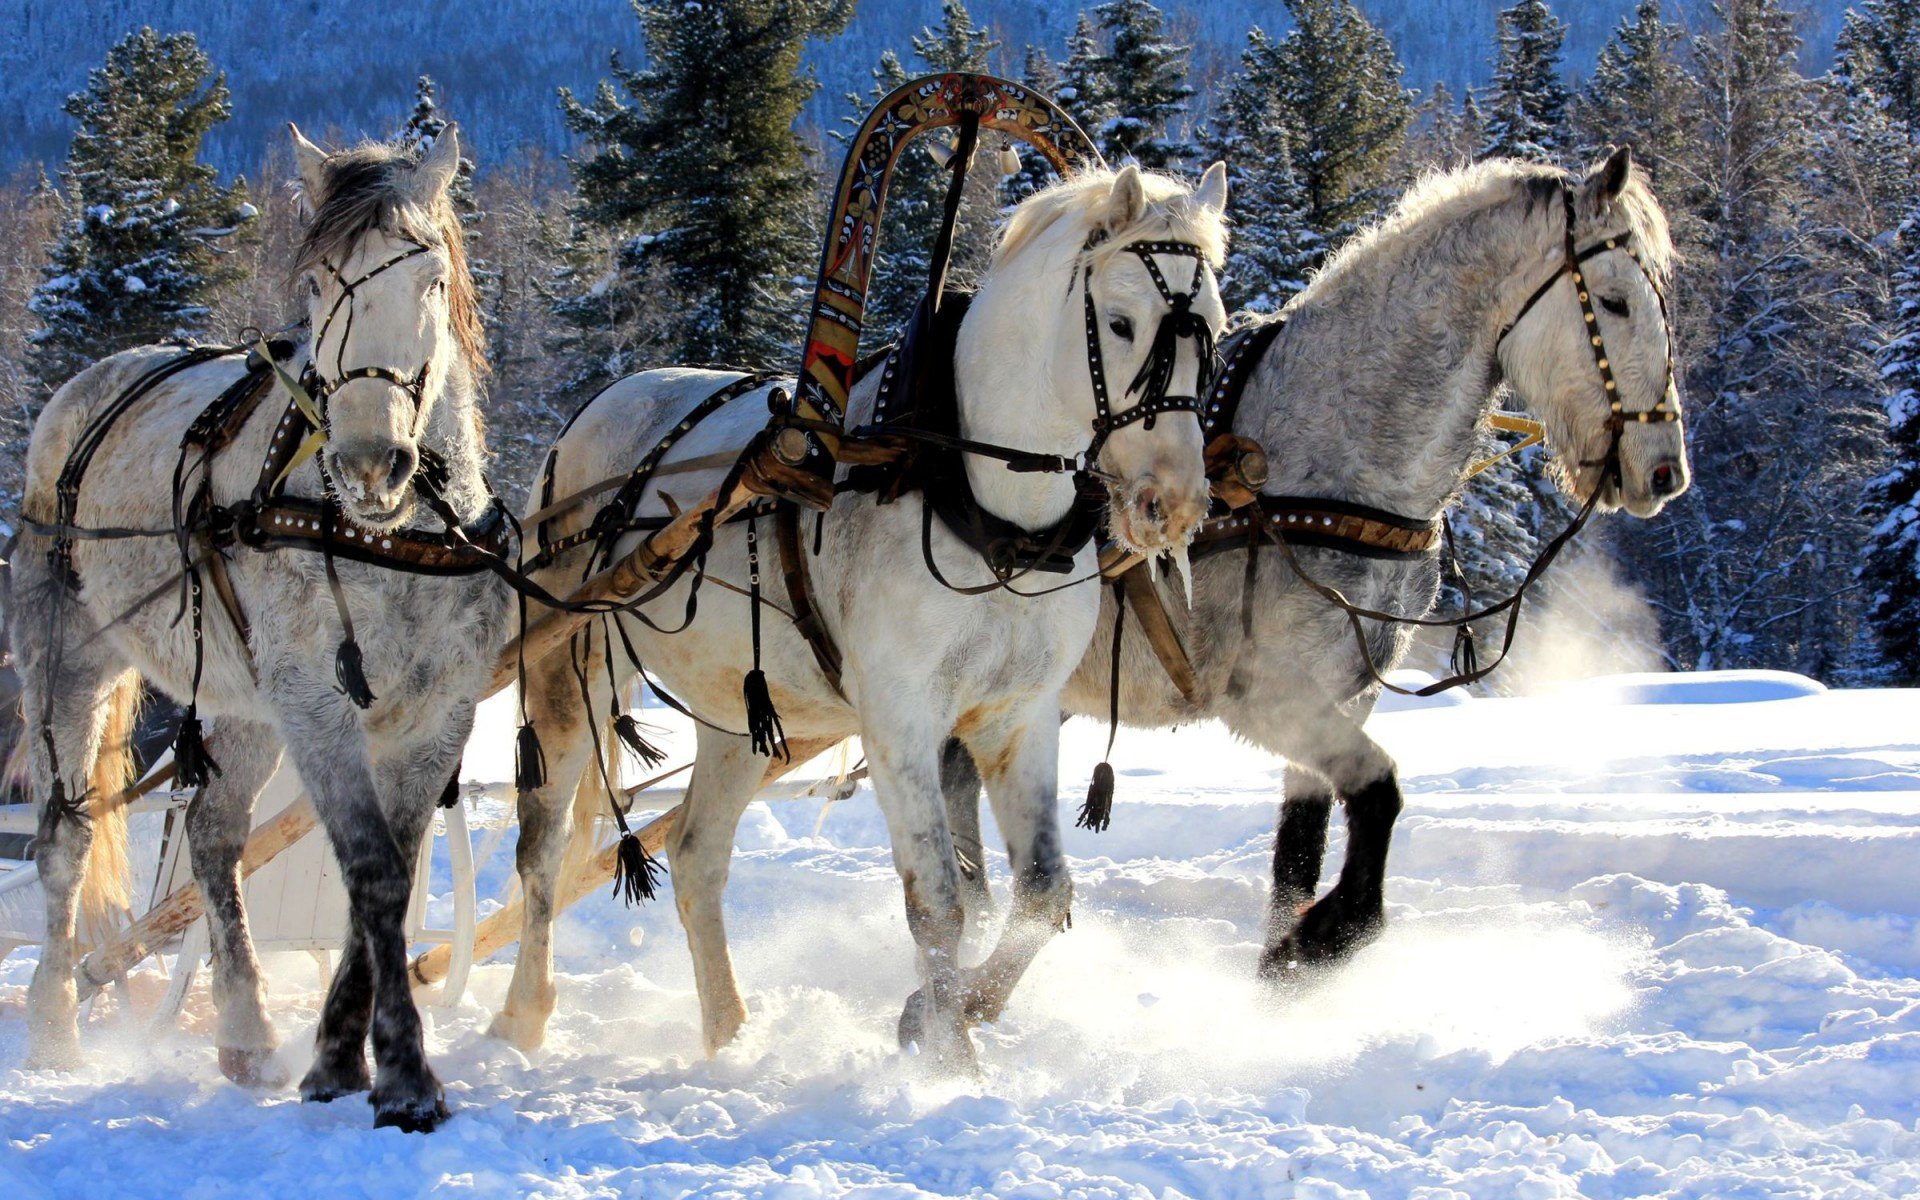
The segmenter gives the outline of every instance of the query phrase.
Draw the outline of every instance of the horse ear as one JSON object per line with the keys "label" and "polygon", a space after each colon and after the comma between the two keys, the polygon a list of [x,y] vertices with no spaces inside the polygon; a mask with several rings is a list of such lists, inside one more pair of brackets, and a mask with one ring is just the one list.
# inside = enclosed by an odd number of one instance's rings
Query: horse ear
{"label": "horse ear", "polygon": [[290,121],[288,127],[293,143],[296,163],[306,201],[310,208],[317,209],[321,202],[324,189],[326,153],[311,141]]}
{"label": "horse ear", "polygon": [[1109,232],[1121,229],[1137,221],[1146,210],[1145,188],[1141,172],[1137,165],[1129,164],[1119,171],[1114,178],[1103,223]]}
{"label": "horse ear", "polygon": [[1208,167],[1195,194],[1198,203],[1215,213],[1224,213],[1227,204],[1228,190],[1227,170],[1224,163],[1217,161]]}
{"label": "horse ear", "polygon": [[1624,190],[1632,174],[1632,154],[1630,145],[1622,145],[1617,148],[1610,148],[1606,158],[1589,170],[1585,183],[1586,197],[1591,211],[1596,215],[1604,215]]}
{"label": "horse ear", "polygon": [[412,185],[416,200],[424,206],[429,205],[447,192],[458,170],[460,162],[460,150],[456,125],[450,123],[434,139],[431,147],[416,168]]}

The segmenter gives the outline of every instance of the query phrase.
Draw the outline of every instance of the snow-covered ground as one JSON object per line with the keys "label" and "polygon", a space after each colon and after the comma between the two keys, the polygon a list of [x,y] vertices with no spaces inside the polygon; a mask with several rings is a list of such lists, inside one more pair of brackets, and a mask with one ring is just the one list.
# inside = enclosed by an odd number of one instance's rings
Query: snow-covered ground
{"label": "snow-covered ground", "polygon": [[[559,935],[560,1001],[547,1048],[528,1057],[483,1035],[509,967],[481,965],[463,1004],[429,1012],[431,1053],[459,1115],[428,1138],[374,1130],[360,1101],[303,1107],[290,1093],[245,1093],[217,1075],[203,995],[179,1031],[158,1034],[100,1019],[85,1032],[92,1065],[72,1077],[22,1071],[28,951],[0,966],[0,1196],[766,1195],[1243,1196],[1315,1198],[1848,1197],[1920,1194],[1920,692],[1823,692],[1791,677],[1623,677],[1552,696],[1383,712],[1373,726],[1400,759],[1410,801],[1394,840],[1387,935],[1312,989],[1276,1003],[1253,982],[1280,764],[1211,728],[1122,736],[1116,825],[1106,834],[1068,833],[1076,887],[1073,928],[1045,950],[998,1027],[982,1032],[980,1084],[928,1084],[893,1046],[894,1018],[913,984],[909,937],[872,795],[754,807],[745,821],[728,899],[734,951],[754,1015],[736,1044],[711,1063],[701,1058],[689,968],[670,902],[630,911],[596,896],[567,915]],[[271,963],[288,1067],[304,1070],[318,996],[310,961]],[[495,708],[467,763],[469,777],[497,781],[509,771],[505,709]],[[1075,724],[1066,736],[1062,793],[1076,798],[1104,732]],[[481,832],[483,896],[507,886],[512,839]]]}

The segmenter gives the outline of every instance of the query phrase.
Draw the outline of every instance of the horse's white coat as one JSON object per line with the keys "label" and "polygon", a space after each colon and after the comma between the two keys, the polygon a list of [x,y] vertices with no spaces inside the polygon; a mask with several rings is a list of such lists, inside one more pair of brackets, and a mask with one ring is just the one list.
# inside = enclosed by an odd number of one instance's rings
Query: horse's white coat
{"label": "horse's white coat", "polygon": [[[901,1031],[945,1067],[970,1068],[974,1057],[966,1026],[997,1013],[1028,962],[1065,919],[1071,890],[1061,861],[1056,810],[1058,692],[1092,633],[1100,589],[1088,583],[1040,597],[1000,592],[968,598],[932,580],[921,556],[921,502],[917,493],[882,506],[866,495],[845,495],[823,519],[819,554],[809,562],[825,623],[844,656],[844,699],[835,693],[789,621],[769,523],[760,524],[765,673],[788,736],[799,741],[861,735],[902,878],[926,987],[909,1003]],[[1199,191],[1131,169],[1079,177],[1024,203],[1016,214],[960,332],[956,368],[963,434],[1031,450],[1072,456],[1088,446],[1094,414],[1079,277],[1090,270],[1116,410],[1168,306],[1127,244],[1141,239],[1187,239],[1216,264],[1223,249],[1224,172],[1216,167]],[[747,1016],[726,948],[720,905],[736,823],[766,768],[743,735],[742,677],[752,665],[747,600],[709,581],[690,629],[669,637],[625,620],[650,670],[707,722],[683,816],[668,847],[677,901],[693,953],[708,1051],[726,1044]],[[538,1045],[552,1009],[551,952],[552,888],[567,837],[569,801],[592,759],[588,726],[604,708],[584,710],[572,668],[562,654],[533,670],[528,710],[545,748],[549,784],[522,796],[520,863],[528,914],[511,987],[493,1030],[524,1046]],[[938,747],[955,732],[977,748],[1016,869],[1018,908],[994,954],[978,969],[962,970],[957,958],[962,914],[953,852],[940,799]],[[554,448],[556,497],[629,468],[694,405],[733,376],[669,369],[627,378],[596,399]],[[1125,535],[1151,550],[1184,543],[1203,511],[1206,488],[1197,423],[1182,413],[1115,431],[1099,464],[1122,481]],[[978,500],[992,513],[1034,529],[1064,517],[1073,494],[1066,478],[1011,473],[992,461],[967,464]],[[676,444],[666,462],[739,447],[765,422],[764,390],[737,400]],[[945,577],[962,586],[993,581],[975,554],[936,522],[932,551]],[[723,528],[706,563],[714,579],[744,587],[748,580],[744,529]],[[586,636],[595,706],[633,674],[616,649],[614,686],[606,682],[606,635]],[[677,626],[688,590],[684,583],[645,611],[655,623]],[[713,479],[677,475],[662,482],[683,504],[706,493]],[[1209,268],[1197,309],[1217,331],[1224,316]],[[1187,287],[1194,261],[1163,255],[1160,266],[1174,289]],[[1170,390],[1192,392],[1195,366],[1188,348]],[[872,410],[875,379],[855,391],[853,424]],[[594,773],[578,786],[584,818],[601,796]],[[1034,593],[1066,580],[1033,574],[1014,586]],[[579,575],[577,551],[547,576]],[[1132,342],[1108,331],[1122,316],[1134,322]],[[1077,575],[1095,571],[1090,547],[1077,555]],[[1096,228],[1112,234],[1096,251],[1082,249]],[[653,487],[640,511],[664,511]],[[583,524],[579,513],[558,522],[560,534]]]}
{"label": "horse's white coat", "polygon": [[[255,796],[288,746],[343,866],[355,917],[304,1093],[320,1099],[372,1086],[377,1116],[411,1126],[431,1125],[443,1110],[405,978],[404,914],[415,850],[436,798],[457,764],[508,613],[505,590],[488,575],[429,578],[339,559],[338,570],[377,703],[362,713],[335,686],[335,653],[343,632],[316,552],[231,552],[229,574],[253,635],[247,645],[210,589],[204,598],[206,658],[197,704],[212,724],[207,747],[221,769],[188,818],[197,877],[208,893],[222,1066],[241,1080],[256,1081],[276,1043],[239,903],[236,868]],[[416,241],[432,249],[359,287],[352,336],[326,353],[341,349],[345,365],[432,366],[422,406],[390,384],[354,381],[330,400],[328,462],[350,470],[359,456],[378,463],[383,486],[347,490],[339,499],[365,528],[388,529],[410,522],[437,532],[440,523],[413,502],[408,478],[384,487],[391,465],[432,448],[450,468],[445,496],[464,522],[480,518],[488,505],[475,373],[482,365],[461,350],[456,310],[472,296],[445,185],[459,148],[450,130],[421,165],[380,146],[323,160],[295,133],[316,221],[334,219],[331,190],[357,169],[377,226],[334,225],[333,264],[348,280]],[[60,764],[72,795],[98,752],[103,702],[129,668],[184,703],[192,690],[192,623],[176,619],[176,592],[135,610],[137,599],[182,566],[171,537],[76,542],[72,559],[82,586],[78,602],[63,601],[48,569],[49,538],[29,532],[18,547],[12,636],[23,657],[33,793],[44,801],[53,779],[36,725],[50,689]],[[79,526],[169,527],[176,451],[193,417],[244,372],[236,355],[182,372],[153,391],[115,423],[84,480],[76,515]],[[35,1062],[71,1063],[77,1055],[71,883],[92,839],[82,821],[44,822],[39,860],[48,883],[49,933],[30,994]],[[155,346],[119,354],[87,370],[59,390],[38,421],[29,454],[24,511],[43,522],[54,515],[54,484],[81,429],[134,379],[178,350]],[[213,501],[223,505],[251,494],[286,399],[274,391],[211,466]],[[49,606],[65,604],[61,674],[49,680]],[[319,497],[325,485],[312,459],[289,476],[287,495]],[[322,271],[311,304],[316,325],[338,296],[338,280]],[[371,1015],[378,1075],[369,1082],[363,1051]]]}
{"label": "horse's white coat", "polygon": [[[1503,376],[1528,409],[1547,424],[1559,479],[1580,501],[1603,485],[1602,504],[1650,517],[1687,483],[1681,423],[1628,424],[1620,444],[1625,494],[1615,495],[1591,463],[1606,451],[1608,408],[1570,280],[1565,278],[1500,342],[1529,296],[1564,264],[1564,222],[1559,173],[1505,160],[1424,179],[1378,226],[1355,237],[1286,310],[1286,325],[1248,380],[1237,430],[1258,440],[1270,460],[1269,494],[1342,499],[1418,518],[1436,518],[1460,491]],[[1286,788],[1290,815],[1347,798],[1349,826],[1358,818],[1353,796],[1373,788],[1388,825],[1399,804],[1391,759],[1361,728],[1378,693],[1343,614],[1302,585],[1274,550],[1261,551],[1249,635],[1241,627],[1248,556],[1224,552],[1196,562],[1192,607],[1162,596],[1196,671],[1197,699],[1184,701],[1135,627],[1123,653],[1121,715],[1127,724],[1154,728],[1212,717],[1290,763]],[[1585,271],[1594,295],[1628,302],[1627,318],[1602,308],[1599,318],[1626,410],[1649,410],[1661,399],[1669,337],[1652,285],[1623,252],[1589,259]],[[1671,271],[1672,248],[1661,208],[1622,153],[1575,181],[1577,245],[1626,231],[1655,279]],[[1306,568],[1361,606],[1418,616],[1431,608],[1439,582],[1437,559],[1393,563],[1305,547],[1297,551]],[[1106,718],[1113,603],[1108,599],[1093,644],[1064,693],[1067,711]],[[1269,957],[1292,954],[1297,909],[1313,898],[1322,836],[1309,824],[1293,841],[1313,843],[1309,879],[1276,883]],[[1410,643],[1410,630],[1369,625],[1372,656],[1385,672]],[[1342,890],[1317,907],[1322,917],[1345,907],[1377,910],[1377,896],[1359,897],[1345,872]],[[951,812],[956,831],[978,838],[977,805],[961,785]],[[1674,491],[1656,495],[1649,482],[1663,464],[1673,473]]]}

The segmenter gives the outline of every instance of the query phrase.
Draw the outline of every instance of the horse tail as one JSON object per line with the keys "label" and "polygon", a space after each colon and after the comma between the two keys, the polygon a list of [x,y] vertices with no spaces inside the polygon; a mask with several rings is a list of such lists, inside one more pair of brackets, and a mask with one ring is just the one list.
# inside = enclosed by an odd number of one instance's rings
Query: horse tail
{"label": "horse tail", "polygon": [[135,782],[135,765],[132,740],[142,695],[141,679],[137,672],[127,671],[116,681],[108,699],[102,737],[89,775],[87,795],[93,838],[80,893],[81,910],[89,920],[97,923],[129,907],[129,872],[126,805],[119,802],[123,792]]}

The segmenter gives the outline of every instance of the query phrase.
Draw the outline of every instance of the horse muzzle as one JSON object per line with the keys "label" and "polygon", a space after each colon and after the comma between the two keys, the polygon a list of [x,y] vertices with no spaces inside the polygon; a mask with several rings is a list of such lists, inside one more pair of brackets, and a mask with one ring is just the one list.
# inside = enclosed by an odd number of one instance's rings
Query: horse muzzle
{"label": "horse muzzle", "polygon": [[329,451],[328,460],[337,498],[343,507],[357,522],[377,529],[397,526],[405,516],[411,500],[409,489],[418,465],[418,453],[412,446],[384,441],[351,443]]}
{"label": "horse muzzle", "polygon": [[1114,497],[1111,523],[1113,533],[1133,551],[1154,554],[1183,547],[1190,541],[1206,514],[1207,496],[1204,487],[1196,489],[1169,484],[1149,474],[1124,497]]}

